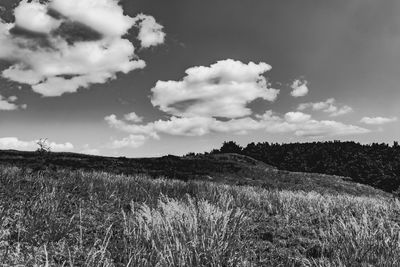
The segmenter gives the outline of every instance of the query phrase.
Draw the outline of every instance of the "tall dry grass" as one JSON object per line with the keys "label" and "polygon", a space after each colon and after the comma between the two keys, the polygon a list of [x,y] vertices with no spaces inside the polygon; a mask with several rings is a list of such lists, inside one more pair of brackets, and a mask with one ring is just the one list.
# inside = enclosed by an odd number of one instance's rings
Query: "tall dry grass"
{"label": "tall dry grass", "polygon": [[161,196],[156,206],[152,208],[145,204],[138,205],[138,207],[132,208],[132,213],[125,216],[125,235],[129,238],[128,242],[135,245],[130,252],[129,262],[135,266],[150,266],[155,263],[160,266],[237,266],[245,261],[245,255],[241,249],[245,246],[239,235],[246,220],[244,214],[240,209],[232,207],[229,202],[218,205],[212,204],[205,200],[198,201],[188,197],[182,201]]}
{"label": "tall dry grass", "polygon": [[187,182],[159,179],[152,179],[142,176],[133,177],[74,171],[30,173],[24,169],[0,167],[0,262],[6,266],[22,265],[27,266],[400,266],[400,202],[395,199],[322,194],[299,191],[271,191],[253,187],[242,187],[204,182]]}

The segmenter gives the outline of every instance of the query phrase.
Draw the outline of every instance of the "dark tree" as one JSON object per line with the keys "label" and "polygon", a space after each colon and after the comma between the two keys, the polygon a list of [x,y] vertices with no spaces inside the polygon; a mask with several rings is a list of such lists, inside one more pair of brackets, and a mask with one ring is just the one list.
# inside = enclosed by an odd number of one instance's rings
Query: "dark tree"
{"label": "dark tree", "polygon": [[336,140],[328,142],[299,143],[281,144],[271,144],[267,142],[261,143],[250,143],[244,149],[232,141],[225,142],[219,150],[214,150],[213,153],[234,153],[243,154],[277,167],[283,170],[305,172],[320,173],[350,177],[356,182],[366,184],[391,192],[397,189],[400,185],[400,145],[395,141],[392,146],[382,143],[374,143],[366,145],[353,142],[341,142]]}
{"label": "dark tree", "polygon": [[233,141],[228,141],[230,142],[224,142],[220,150],[220,153],[236,153],[240,154],[242,151],[243,150],[242,147],[237,144]]}

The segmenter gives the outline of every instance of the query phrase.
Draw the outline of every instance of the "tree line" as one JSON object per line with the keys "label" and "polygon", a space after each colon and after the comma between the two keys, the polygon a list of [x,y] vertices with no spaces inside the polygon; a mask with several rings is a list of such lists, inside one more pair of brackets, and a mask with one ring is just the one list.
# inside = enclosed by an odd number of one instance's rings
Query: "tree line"
{"label": "tree line", "polygon": [[257,143],[251,143],[243,147],[232,141],[224,142],[220,149],[215,149],[210,153],[236,153],[248,156],[279,168],[279,169],[298,172],[309,172],[350,177],[356,182],[373,186],[389,192],[396,191],[400,185],[400,147],[398,142],[394,142],[393,145],[382,143],[363,144],[352,142],[331,141],[327,142],[297,143],[282,144],[265,142]]}

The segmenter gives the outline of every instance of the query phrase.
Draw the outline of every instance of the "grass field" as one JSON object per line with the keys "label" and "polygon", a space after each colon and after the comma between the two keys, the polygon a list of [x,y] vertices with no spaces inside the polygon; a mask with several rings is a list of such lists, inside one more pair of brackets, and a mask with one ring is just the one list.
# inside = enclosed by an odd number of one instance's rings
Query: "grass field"
{"label": "grass field", "polygon": [[44,266],[400,266],[400,202],[396,199],[377,196],[332,195],[301,191],[269,190],[256,187],[227,185],[203,181],[181,181],[149,178],[145,176],[127,176],[78,171],[46,171],[35,173],[15,167],[0,167],[0,261],[3,265]]}

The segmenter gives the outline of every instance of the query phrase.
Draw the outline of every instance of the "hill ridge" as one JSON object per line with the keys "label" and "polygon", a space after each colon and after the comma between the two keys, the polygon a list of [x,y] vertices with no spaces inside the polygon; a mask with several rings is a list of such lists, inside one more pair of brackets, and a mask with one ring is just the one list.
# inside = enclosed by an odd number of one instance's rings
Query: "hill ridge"
{"label": "hill ridge", "polygon": [[32,171],[56,171],[62,169],[80,169],[88,171],[103,171],[111,173],[130,175],[145,174],[155,178],[162,177],[187,181],[198,180],[212,181],[243,186],[248,185],[271,189],[284,190],[293,190],[314,191],[322,193],[362,195],[385,196],[391,195],[369,186],[355,183],[351,178],[332,175],[285,171],[248,156],[232,153],[187,155],[180,157],[171,155],[155,158],[136,158],[95,156],[76,153],[67,153],[61,152],[42,155],[35,152],[1,150],[0,155],[0,164],[17,166]]}

